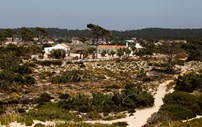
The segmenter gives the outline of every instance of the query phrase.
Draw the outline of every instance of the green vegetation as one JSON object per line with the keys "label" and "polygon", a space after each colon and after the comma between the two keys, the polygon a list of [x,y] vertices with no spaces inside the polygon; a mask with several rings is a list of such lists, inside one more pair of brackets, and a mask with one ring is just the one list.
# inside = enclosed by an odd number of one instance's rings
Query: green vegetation
{"label": "green vegetation", "polygon": [[64,59],[65,55],[66,55],[66,51],[61,49],[56,49],[58,50],[52,50],[51,55],[50,53],[50,57],[57,59]]}
{"label": "green vegetation", "polygon": [[176,81],[175,91],[176,90],[188,92],[192,92],[196,90],[201,91],[202,91],[202,74],[198,74],[191,73],[181,76],[179,76]]}
{"label": "green vegetation", "polygon": [[146,107],[152,106],[154,102],[154,99],[152,95],[144,91],[141,91],[141,89],[131,88],[123,91],[121,92],[123,93],[116,93],[113,95],[93,94],[93,97],[91,98],[86,97],[81,95],[74,97],[70,98],[60,101],[59,106],[62,108],[70,110],[75,110],[81,112],[109,112],[107,113],[114,112],[126,111],[128,110],[137,108]]}
{"label": "green vegetation", "polygon": [[[184,120],[196,117],[197,115],[201,115],[202,113],[202,101],[201,86],[202,78],[201,73],[197,74],[193,73],[189,73],[182,76],[179,76],[176,80],[176,84],[175,89],[176,91],[165,96],[164,100],[163,98],[164,103],[162,107],[160,109],[158,113],[153,114],[151,118],[148,121],[149,124],[166,123],[169,121],[171,125],[180,126],[188,126],[191,122],[183,123],[183,124],[179,122],[178,124],[177,124],[172,121]],[[195,91],[200,91],[199,94],[197,94],[191,93]],[[195,125],[200,124],[197,122],[193,122]]]}
{"label": "green vegetation", "polygon": [[187,60],[192,61],[190,60],[195,60],[202,61],[202,41],[200,40],[196,40],[198,41],[190,41],[186,44],[182,45],[182,48],[187,51],[189,55]]}
{"label": "green vegetation", "polygon": [[173,70],[174,64],[174,56],[180,53],[181,51],[179,44],[171,43],[168,43],[164,44],[158,47],[159,48],[159,52],[166,55],[167,57],[166,65],[166,69],[165,71],[169,73],[174,73],[174,68]]}
{"label": "green vegetation", "polygon": [[[44,40],[48,35],[44,29],[40,28],[29,29],[23,28],[17,32],[9,30],[0,32],[0,41],[4,42],[6,37],[13,37],[19,33],[22,40],[29,45],[22,46],[10,45],[0,47],[0,76],[0,83],[2,98],[0,105],[0,114],[6,113],[7,105],[11,104],[17,107],[11,110],[20,114],[19,118],[24,121],[27,125],[31,125],[34,119],[43,120],[57,120],[72,121],[93,120],[103,119],[107,120],[125,117],[125,112],[135,112],[135,109],[153,106],[154,102],[154,98],[147,90],[154,90],[159,83],[164,80],[173,77],[172,73],[182,66],[187,64],[185,59],[187,55],[189,60],[194,60],[201,61],[201,41],[190,41],[186,44],[181,45],[167,44],[157,47],[154,40],[142,40],[137,39],[145,48],[139,50],[132,46],[133,53],[140,56],[135,58],[123,57],[125,53],[128,57],[131,52],[129,49],[120,49],[116,52],[113,51],[109,52],[104,51],[101,55],[105,57],[106,53],[110,56],[117,54],[120,58],[113,60],[88,62],[67,62],[63,59],[65,56],[65,51],[61,50],[56,50],[52,52],[51,57],[62,60],[41,60],[31,59],[31,55],[42,54],[44,45],[34,45],[28,44],[34,37],[38,37],[40,41],[44,42]],[[151,124],[168,121],[188,119],[202,114],[202,95],[200,95],[202,90],[202,77],[201,73],[190,73],[176,78],[176,92],[166,95],[164,99],[164,103],[159,112],[153,115],[150,121]],[[91,33],[87,30],[85,34],[90,34],[81,39],[85,42],[89,39],[93,39],[94,43],[103,38],[107,41],[111,39],[111,32],[97,25],[89,24],[87,27],[91,29]],[[80,56],[83,55],[83,58],[96,58],[96,47],[91,45],[86,45],[85,50],[81,49],[77,49]],[[81,123],[75,124],[66,123],[58,126],[91,126],[89,127],[98,126],[104,127],[123,126],[127,126],[126,122],[121,122],[110,125],[94,125]],[[132,31],[125,31],[126,35],[122,38],[115,38],[123,41],[124,38],[132,38],[127,35],[133,35]],[[57,39],[57,42],[68,41],[67,37]],[[36,106],[27,113],[25,112],[31,104]],[[159,57],[151,56],[155,53],[165,54]],[[184,53],[184,58],[179,49],[180,48],[184,49]],[[69,31],[63,30],[75,34],[80,31]],[[198,96],[193,93],[196,91],[200,93]],[[44,125],[35,125],[39,127]],[[43,93],[44,90],[48,93]],[[164,72],[168,72],[170,75]],[[119,32],[114,32],[119,34]]]}
{"label": "green vegetation", "polygon": [[129,55],[131,52],[132,51],[128,48],[125,48],[124,51],[127,55],[128,57]]}
{"label": "green vegetation", "polygon": [[[24,47],[20,47],[13,45],[8,45],[8,46],[0,48],[0,54],[3,54],[1,55],[0,56],[0,70],[1,68],[0,75],[0,83],[2,88],[5,89],[6,89],[13,85],[15,86],[17,84],[22,84],[27,85],[34,84],[36,80],[31,76],[32,72],[32,67],[28,64],[22,62],[22,58],[20,58],[26,55],[26,53],[30,54],[29,53],[31,52],[27,52],[26,51]],[[23,52],[24,50],[25,52]]]}
{"label": "green vegetation", "polygon": [[[202,127],[202,118],[198,119],[197,119],[185,122],[179,121],[171,121],[159,124],[158,125],[158,126],[165,127]],[[149,127],[153,127],[153,125],[151,126],[147,126]]]}
{"label": "green vegetation", "polygon": [[44,66],[57,65],[61,66],[62,65],[62,61],[60,60],[46,60],[42,61],[38,61],[34,62],[34,63]]}
{"label": "green vegetation", "polygon": [[[200,29],[173,29],[155,28],[148,28],[146,29],[137,30],[119,31],[112,31],[113,37],[118,40],[128,39],[132,37],[142,38],[158,40],[163,39],[187,39],[185,40],[201,39],[202,37],[202,30]],[[50,28],[44,28],[47,34],[47,37],[51,38],[52,36],[53,35],[57,37],[60,37],[65,38],[67,35],[71,37],[73,36],[76,37],[90,37],[91,33],[91,31],[89,30],[70,30],[66,29]],[[20,35],[20,32],[21,28],[17,28],[19,29],[10,29],[12,30],[17,34],[15,35]],[[37,32],[36,28],[26,28],[29,29],[36,35],[38,35]],[[2,31],[6,30],[4,29],[0,30]]]}
{"label": "green vegetation", "polygon": [[101,53],[101,56],[104,57],[105,57],[105,56],[107,53],[106,49],[105,51],[104,49]]}
{"label": "green vegetation", "polygon": [[127,127],[123,125],[116,124],[112,125],[114,124],[110,125],[100,124],[94,124],[80,123],[76,124],[70,123],[67,123],[63,124],[59,124],[55,126],[58,127]]}
{"label": "green vegetation", "polygon": [[161,109],[160,111],[164,112],[169,115],[172,120],[180,120],[192,118],[201,113],[201,108],[198,102],[198,98],[188,93],[182,92],[174,92],[174,93],[166,95],[164,99],[164,104]]}
{"label": "green vegetation", "polygon": [[122,49],[118,49],[116,54],[118,54],[116,55],[120,57],[124,55],[124,50]]}
{"label": "green vegetation", "polygon": [[44,94],[41,94],[37,101],[38,101],[39,104],[44,104],[46,102],[50,102],[51,98],[52,99],[54,98],[52,97],[48,94],[46,93],[42,93]]}
{"label": "green vegetation", "polygon": [[26,117],[31,117],[33,121],[34,120],[36,119],[39,120],[43,121],[50,120],[48,121],[55,120],[62,120],[71,121],[69,120],[81,121],[82,119],[74,113],[71,113],[69,110],[63,109],[59,107],[58,108],[58,104],[49,102],[46,102],[41,105],[37,106],[36,109],[31,110],[27,113],[21,116]]}
{"label": "green vegetation", "polygon": [[60,76],[56,76],[52,77],[51,82],[56,83],[60,83],[75,82],[79,82],[81,78],[79,75],[78,71],[74,70],[70,71],[68,71]]}
{"label": "green vegetation", "polygon": [[94,35],[97,43],[100,38],[104,38],[104,37],[108,39],[111,39],[112,37],[112,33],[110,31],[99,26],[94,24],[88,24],[87,27],[92,31],[93,37]]}
{"label": "green vegetation", "polygon": [[21,29],[21,36],[23,41],[33,41],[34,36],[35,37],[34,33],[29,29],[24,27]]}

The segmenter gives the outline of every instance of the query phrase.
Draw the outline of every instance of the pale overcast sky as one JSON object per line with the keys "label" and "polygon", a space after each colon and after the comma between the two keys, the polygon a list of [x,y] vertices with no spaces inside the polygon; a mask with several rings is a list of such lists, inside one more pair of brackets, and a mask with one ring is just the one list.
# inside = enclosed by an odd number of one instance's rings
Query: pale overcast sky
{"label": "pale overcast sky", "polygon": [[0,28],[13,28],[25,26],[26,27],[52,27],[72,29],[86,29],[86,25],[89,23],[94,23],[109,29],[118,30],[126,30],[146,28],[151,27],[174,28],[202,28],[202,0],[0,0]]}

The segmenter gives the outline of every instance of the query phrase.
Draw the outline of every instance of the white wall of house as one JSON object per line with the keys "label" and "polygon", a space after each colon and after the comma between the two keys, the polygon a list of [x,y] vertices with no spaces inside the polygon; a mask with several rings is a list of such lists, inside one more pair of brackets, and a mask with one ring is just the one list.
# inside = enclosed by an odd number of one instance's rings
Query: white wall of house
{"label": "white wall of house", "polygon": [[51,54],[52,49],[53,50],[56,50],[61,49],[66,51],[66,53],[69,53],[70,51],[70,47],[67,47],[60,44],[57,45],[52,47],[46,47],[44,48],[45,54]]}
{"label": "white wall of house", "polygon": [[135,46],[138,50],[139,49],[144,48],[138,43],[137,42]]}

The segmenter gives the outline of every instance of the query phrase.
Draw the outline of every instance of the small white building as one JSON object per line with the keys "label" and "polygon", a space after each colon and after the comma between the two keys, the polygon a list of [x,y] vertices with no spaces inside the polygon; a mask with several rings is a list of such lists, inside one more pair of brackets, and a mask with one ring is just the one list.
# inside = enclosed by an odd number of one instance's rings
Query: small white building
{"label": "small white building", "polygon": [[51,54],[51,51],[54,50],[62,49],[62,50],[66,51],[66,53],[70,54],[70,47],[68,45],[64,44],[58,44],[52,47],[46,47],[44,48],[45,54]]}
{"label": "small white building", "polygon": [[132,40],[126,40],[126,42],[130,43],[134,43],[136,41]]}
{"label": "small white building", "polygon": [[139,44],[141,43],[136,43],[135,45],[136,49],[139,49],[144,48]]}

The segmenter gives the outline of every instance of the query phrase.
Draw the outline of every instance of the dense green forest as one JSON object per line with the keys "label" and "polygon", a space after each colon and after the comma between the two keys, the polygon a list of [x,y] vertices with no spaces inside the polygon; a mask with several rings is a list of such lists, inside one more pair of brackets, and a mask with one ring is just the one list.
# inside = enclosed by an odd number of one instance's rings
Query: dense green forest
{"label": "dense green forest", "polygon": [[[194,40],[198,39],[202,39],[202,29],[174,29],[156,28],[148,28],[144,29],[136,30],[118,31],[114,31],[114,29],[112,32],[114,39],[118,40],[129,39],[132,37],[135,37],[147,39],[152,39],[156,40],[163,39],[183,39],[190,40],[194,39]],[[71,30],[65,29],[51,28],[47,28],[45,29],[47,32],[49,37],[54,38],[62,37],[65,38],[76,36],[79,37],[91,37],[91,31],[87,29],[85,30]],[[18,29],[12,29],[14,30],[18,33],[20,33],[20,28],[16,28]],[[34,31],[34,28],[30,28],[30,29]],[[2,30],[4,29],[0,29],[0,31]]]}

